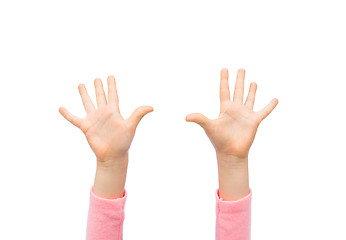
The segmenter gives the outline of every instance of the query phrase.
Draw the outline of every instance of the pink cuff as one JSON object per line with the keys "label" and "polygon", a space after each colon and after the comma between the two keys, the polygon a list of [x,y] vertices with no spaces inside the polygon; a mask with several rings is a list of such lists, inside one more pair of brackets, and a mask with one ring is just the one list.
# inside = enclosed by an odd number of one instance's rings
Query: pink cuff
{"label": "pink cuff", "polygon": [[236,211],[245,211],[249,210],[250,206],[251,206],[252,192],[251,188],[249,189],[249,193],[241,199],[233,201],[227,201],[220,197],[219,192],[219,187],[216,191],[215,195],[216,199],[216,214],[219,214],[220,212],[225,213]]}
{"label": "pink cuff", "polygon": [[127,192],[125,188],[124,191],[122,198],[121,196],[121,198],[109,199],[101,197],[97,195],[93,192],[93,187],[95,186],[92,186],[90,190],[90,196],[94,202],[98,203],[102,202],[103,205],[105,201],[108,202],[125,202],[127,197]]}
{"label": "pink cuff", "polygon": [[219,189],[217,189],[215,194],[216,200],[216,240],[250,240],[251,236],[251,205],[252,191],[250,188],[248,194],[242,198],[238,200],[232,201],[226,201],[219,197]]}
{"label": "pink cuff", "polygon": [[111,199],[107,199],[96,195],[93,191],[93,185],[90,190],[90,202],[88,216],[86,239],[89,240],[118,240],[122,239],[122,234],[124,217],[124,209],[127,196],[127,192],[124,188],[124,193],[121,198]]}

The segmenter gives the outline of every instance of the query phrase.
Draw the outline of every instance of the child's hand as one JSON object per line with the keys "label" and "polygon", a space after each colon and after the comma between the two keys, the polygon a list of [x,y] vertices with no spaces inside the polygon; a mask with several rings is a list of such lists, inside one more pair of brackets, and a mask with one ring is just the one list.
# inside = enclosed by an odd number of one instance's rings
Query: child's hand
{"label": "child's hand", "polygon": [[84,119],[74,116],[63,107],[59,107],[59,112],[71,123],[82,130],[86,137],[89,144],[96,156],[99,163],[106,165],[110,165],[122,160],[127,153],[134,136],[136,128],[142,117],[153,110],[153,108],[149,106],[142,106],[136,109],[128,119],[124,120],[120,113],[117,93],[115,79],[112,75],[107,78],[108,84],[108,104],[106,98],[101,79],[95,79],[94,83],[98,108],[96,109],[87,92],[84,84],[80,84],[78,87],[87,115]]}
{"label": "child's hand", "polygon": [[249,193],[248,158],[249,150],[252,144],[258,127],[261,121],[266,118],[279,102],[275,97],[268,105],[258,112],[254,112],[253,109],[257,84],[251,83],[248,96],[244,105],[243,103],[245,70],[239,68],[232,102],[230,96],[228,80],[228,70],[223,68],[221,72],[220,93],[220,113],[219,118],[211,120],[199,113],[194,113],[187,116],[186,120],[190,122],[196,122],[203,128],[211,141],[216,151],[218,165],[219,181],[219,196],[226,201],[232,201],[240,199]]}
{"label": "child's hand", "polygon": [[63,107],[59,107],[59,112],[71,123],[82,130],[86,137],[89,144],[96,156],[97,160],[97,166],[93,190],[95,194],[103,198],[112,199],[123,197],[127,171],[128,159],[128,152],[135,133],[136,128],[142,117],[154,109],[149,106],[142,106],[136,109],[128,119],[124,120],[119,111],[119,104],[114,76],[109,76],[107,80],[108,82],[108,104],[105,94],[101,79],[95,79],[94,83],[98,108],[96,109],[88,95],[84,84],[80,84],[78,87],[87,115],[84,119],[75,116],[70,113]]}
{"label": "child's hand", "polygon": [[197,123],[203,128],[210,139],[218,155],[227,156],[238,158],[244,158],[248,156],[249,149],[252,144],[258,127],[261,121],[266,118],[279,102],[275,97],[265,108],[258,112],[253,111],[256,90],[257,86],[255,82],[251,83],[248,96],[244,105],[243,103],[245,70],[239,68],[232,102],[230,99],[230,95],[228,79],[228,70],[223,68],[221,72],[220,93],[220,113],[219,118],[211,120],[199,113],[189,114],[186,118],[187,121]]}

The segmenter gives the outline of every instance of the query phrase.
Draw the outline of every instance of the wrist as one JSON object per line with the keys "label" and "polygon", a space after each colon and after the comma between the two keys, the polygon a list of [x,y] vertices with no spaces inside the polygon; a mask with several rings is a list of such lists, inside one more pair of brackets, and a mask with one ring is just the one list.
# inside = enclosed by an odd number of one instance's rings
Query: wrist
{"label": "wrist", "polygon": [[242,198],[246,196],[249,192],[249,185],[248,162],[248,157],[242,158],[232,156],[226,155],[228,156],[217,154],[218,161],[218,165],[219,187],[219,195],[226,201],[234,201]]}
{"label": "wrist", "polygon": [[108,157],[101,159],[97,158],[97,167],[100,168],[108,169],[121,168],[127,168],[128,164],[128,152],[126,152],[126,153],[112,157]]}
{"label": "wrist", "polygon": [[248,166],[248,157],[247,155],[239,157],[239,156],[232,155],[216,152],[217,159],[218,163],[221,167],[238,169],[245,168],[249,167]]}
{"label": "wrist", "polygon": [[127,157],[119,161],[113,161],[101,162],[97,161],[97,165],[94,183],[93,192],[97,195],[103,198],[112,199],[119,198],[123,196],[126,179],[127,171],[128,161]]}

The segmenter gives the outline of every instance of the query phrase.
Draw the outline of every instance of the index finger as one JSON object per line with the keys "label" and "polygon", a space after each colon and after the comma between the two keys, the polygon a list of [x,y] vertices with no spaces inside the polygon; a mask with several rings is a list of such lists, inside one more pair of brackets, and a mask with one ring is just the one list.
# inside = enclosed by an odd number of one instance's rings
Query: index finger
{"label": "index finger", "polygon": [[230,101],[230,93],[229,88],[228,75],[228,70],[227,68],[223,68],[221,71],[220,78],[220,109],[222,113],[225,104],[224,103],[228,101]]}
{"label": "index finger", "polygon": [[120,112],[119,107],[119,100],[117,91],[116,86],[115,77],[111,75],[107,77],[108,85],[108,103],[112,103],[115,104],[116,110],[118,112]]}

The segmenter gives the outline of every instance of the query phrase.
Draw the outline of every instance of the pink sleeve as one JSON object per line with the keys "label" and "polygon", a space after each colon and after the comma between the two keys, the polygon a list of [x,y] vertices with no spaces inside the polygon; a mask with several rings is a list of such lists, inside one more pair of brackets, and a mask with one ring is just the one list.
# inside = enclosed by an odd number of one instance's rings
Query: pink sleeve
{"label": "pink sleeve", "polygon": [[216,237],[216,240],[250,240],[251,230],[251,202],[252,192],[250,188],[248,195],[238,200],[234,201],[224,201],[219,195],[219,189],[217,189],[215,194],[216,198],[216,229],[215,233]]}
{"label": "pink sleeve", "polygon": [[123,197],[115,199],[105,199],[98,196],[94,194],[92,185],[90,192],[90,202],[88,215],[86,236],[86,240],[121,240],[122,236],[124,216],[124,208],[127,196],[127,192],[124,188],[124,193]]}

